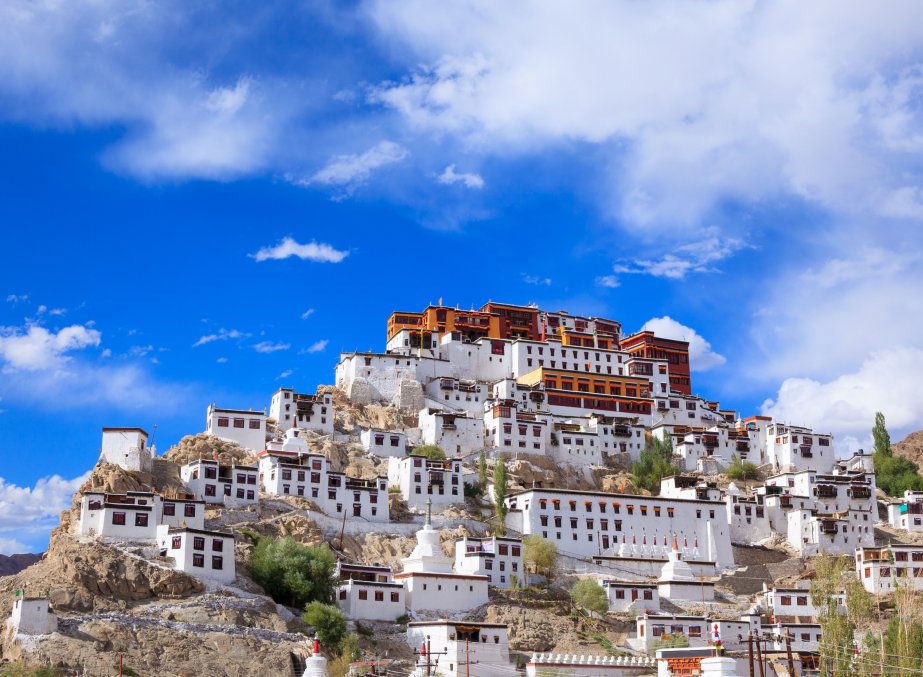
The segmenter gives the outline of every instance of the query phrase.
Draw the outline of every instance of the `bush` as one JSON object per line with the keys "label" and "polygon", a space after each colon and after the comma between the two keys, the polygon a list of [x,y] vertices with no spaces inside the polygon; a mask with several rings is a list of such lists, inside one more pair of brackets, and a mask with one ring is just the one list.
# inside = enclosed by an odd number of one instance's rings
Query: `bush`
{"label": "bush", "polygon": [[577,582],[571,590],[570,595],[573,602],[577,605],[589,611],[602,614],[608,612],[608,599],[605,590],[593,579],[585,578]]}
{"label": "bush", "polygon": [[314,601],[327,602],[332,601],[337,581],[335,573],[336,559],[325,545],[316,547],[301,545],[288,536],[280,539],[260,538],[252,553],[249,565],[251,576],[276,602],[294,607],[301,607]]}
{"label": "bush", "polygon": [[682,472],[672,465],[672,441],[664,443],[657,438],[652,438],[650,442],[640,455],[639,460],[632,464],[632,480],[636,487],[643,488],[655,494],[659,493],[661,478]]}
{"label": "bush", "polygon": [[556,568],[558,554],[555,543],[536,534],[523,537],[523,557],[524,569],[543,575],[547,578],[552,578]]}
{"label": "bush", "polygon": [[415,455],[422,455],[431,460],[446,460],[446,453],[439,447],[437,445],[427,444],[429,445],[424,445],[414,448],[412,453]]}
{"label": "bush", "polygon": [[754,480],[759,478],[759,472],[757,466],[751,462],[741,460],[737,455],[733,455],[731,463],[725,473],[728,478],[732,480]]}
{"label": "bush", "polygon": [[347,619],[344,613],[335,606],[315,601],[306,606],[303,616],[304,622],[315,630],[322,647],[332,654],[340,654],[347,634]]}
{"label": "bush", "polygon": [[463,491],[465,497],[479,499],[483,497],[484,491],[483,487],[479,484],[464,484]]}

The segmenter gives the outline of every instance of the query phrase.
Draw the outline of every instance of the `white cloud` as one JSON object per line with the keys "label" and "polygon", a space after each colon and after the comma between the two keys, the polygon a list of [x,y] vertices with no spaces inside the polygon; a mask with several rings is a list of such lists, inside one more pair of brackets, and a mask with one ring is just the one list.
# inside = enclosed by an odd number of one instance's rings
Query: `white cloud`
{"label": "white cloud", "polygon": [[129,349],[128,354],[133,357],[144,357],[155,350],[154,346],[149,344],[145,346],[134,346]]}
{"label": "white cloud", "polygon": [[714,229],[710,229],[703,239],[673,248],[674,253],[667,254],[658,259],[638,259],[620,262],[613,267],[614,272],[620,274],[640,274],[679,280],[692,273],[709,273],[720,272],[713,264],[728,258],[745,246],[742,240],[722,237]]}
{"label": "white cloud", "polygon": [[553,282],[551,278],[532,275],[524,274],[522,276],[523,281],[527,284],[541,286],[551,286]]}
{"label": "white cloud", "polygon": [[315,310],[314,308],[310,308],[303,312],[300,317],[303,320],[307,319],[314,314]]}
{"label": "white cloud", "polygon": [[761,407],[762,413],[784,422],[808,425],[820,431],[831,432],[841,438],[839,445],[854,451],[859,445],[869,449],[872,427],[876,411],[884,412],[893,439],[899,439],[908,433],[918,429],[923,418],[923,401],[918,395],[918,383],[911,375],[923,374],[923,350],[914,347],[899,346],[873,351],[856,371],[840,375],[826,382],[808,378],[789,378],[784,380],[773,400],[768,398]]}
{"label": "white cloud", "polygon": [[266,341],[259,342],[253,346],[254,350],[259,353],[270,353],[287,350],[290,348],[290,344],[286,343]]}
{"label": "white cloud", "polygon": [[670,339],[687,341],[689,344],[690,370],[696,372],[702,372],[724,364],[727,360],[724,356],[713,351],[711,344],[693,329],[676,321],[668,316],[650,319],[643,325],[642,330],[648,330],[653,331],[655,335]]}
{"label": "white cloud", "polygon": [[216,362],[220,364],[223,364],[228,362],[228,359],[225,357],[220,357],[216,359]]}
{"label": "white cloud", "polygon": [[229,330],[222,328],[216,333],[201,336],[193,345],[192,347],[197,347],[217,341],[223,341],[233,339],[237,339],[249,337],[251,335],[235,329]]}
{"label": "white cloud", "polygon": [[316,184],[343,187],[353,187],[367,180],[374,171],[386,166],[403,161],[408,155],[408,151],[399,144],[389,141],[382,141],[361,154],[345,154],[333,156],[324,167],[307,180],[295,182],[304,185]]}
{"label": "white cloud", "polygon": [[250,256],[259,262],[270,260],[283,260],[291,257],[318,262],[339,263],[348,256],[349,252],[338,250],[330,245],[313,241],[302,245],[290,237],[285,237],[276,246],[264,247]]}
{"label": "white cloud", "polygon": [[37,370],[52,369],[64,365],[70,358],[67,353],[91,346],[99,346],[101,335],[99,331],[82,325],[72,325],[61,329],[56,333],[38,325],[33,324],[24,328],[12,327],[0,327],[0,357],[4,364],[4,370]]}
{"label": "white cloud", "polygon": [[816,2],[806,8],[803,3],[587,3],[458,3],[437,7],[420,0],[376,0],[367,7],[383,38],[405,45],[423,66],[400,80],[374,87],[370,99],[395,109],[413,130],[452,136],[486,153],[522,155],[576,140],[599,148],[611,175],[597,193],[614,216],[639,227],[675,229],[699,225],[712,208],[725,199],[751,201],[791,194],[843,213],[880,212],[886,195],[919,182],[920,170],[910,149],[923,145],[920,129],[920,26],[923,22],[923,5],[907,0],[882,13],[873,5]]}
{"label": "white cloud", "polygon": [[8,483],[0,477],[0,551],[7,554],[27,552],[34,548],[44,549],[48,534],[58,523],[59,513],[70,507],[72,495],[89,477],[89,471],[78,477],[67,479],[54,475],[39,479],[33,487],[23,487]]}
{"label": "white cloud", "polygon": [[607,275],[603,276],[596,277],[595,282],[597,286],[608,288],[616,288],[620,286],[620,282],[616,275]]}
{"label": "white cloud", "polygon": [[469,188],[476,189],[480,189],[484,187],[485,183],[483,179],[479,174],[473,173],[456,173],[455,169],[456,165],[452,164],[446,167],[442,174],[437,177],[437,181],[441,184],[450,185],[461,183]]}
{"label": "white cloud", "polygon": [[279,374],[278,378],[281,379],[285,379],[292,375],[293,371],[293,370],[288,369],[290,370],[285,370]]}
{"label": "white cloud", "polygon": [[329,343],[330,340],[324,339],[323,340],[319,340],[313,343],[307,347],[298,352],[301,354],[311,354],[318,353],[324,351]]}
{"label": "white cloud", "polygon": [[13,294],[9,294],[6,298],[6,302],[14,304],[27,301],[30,297],[26,294],[20,295]]}

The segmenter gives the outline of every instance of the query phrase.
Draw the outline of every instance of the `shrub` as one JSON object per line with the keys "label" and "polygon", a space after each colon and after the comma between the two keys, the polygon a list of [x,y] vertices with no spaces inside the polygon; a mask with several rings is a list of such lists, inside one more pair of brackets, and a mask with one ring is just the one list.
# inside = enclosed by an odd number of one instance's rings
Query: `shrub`
{"label": "shrub", "polygon": [[677,474],[681,471],[672,465],[672,441],[663,444],[658,438],[652,438],[648,445],[641,453],[638,460],[632,464],[632,480],[636,487],[643,488],[655,494],[659,492],[661,479],[666,476]]}
{"label": "shrub", "polygon": [[724,474],[731,480],[754,480],[759,478],[759,472],[757,466],[751,462],[741,460],[737,455],[733,455],[731,463]]}
{"label": "shrub", "polygon": [[332,601],[337,580],[335,573],[336,559],[325,545],[316,547],[301,545],[288,536],[280,539],[260,538],[252,552],[249,566],[252,578],[277,602],[297,608],[314,601],[327,602]]}
{"label": "shrub", "polygon": [[876,475],[876,484],[889,496],[902,496],[906,490],[923,491],[923,479],[920,475],[917,465],[908,459],[901,457],[894,457],[890,442],[890,436],[886,428],[884,415],[879,411],[876,415],[873,431],[874,446],[873,462]]}
{"label": "shrub", "polygon": [[439,447],[436,445],[429,444],[417,447],[413,449],[413,454],[418,455],[422,455],[431,460],[446,460],[446,453]]}
{"label": "shrub", "polygon": [[589,611],[602,614],[608,611],[608,599],[605,590],[593,579],[585,578],[577,582],[571,590],[570,595],[573,602],[577,605]]}
{"label": "shrub", "polygon": [[482,498],[484,492],[483,487],[479,484],[464,484],[463,490],[465,498],[466,497],[479,499]]}
{"label": "shrub", "polygon": [[322,647],[333,654],[340,654],[347,634],[347,619],[344,613],[335,606],[315,601],[306,606],[303,616],[304,622],[315,630]]}
{"label": "shrub", "polygon": [[558,555],[555,543],[536,534],[523,537],[523,562],[526,569],[535,573],[543,575],[547,578],[552,578],[556,568]]}

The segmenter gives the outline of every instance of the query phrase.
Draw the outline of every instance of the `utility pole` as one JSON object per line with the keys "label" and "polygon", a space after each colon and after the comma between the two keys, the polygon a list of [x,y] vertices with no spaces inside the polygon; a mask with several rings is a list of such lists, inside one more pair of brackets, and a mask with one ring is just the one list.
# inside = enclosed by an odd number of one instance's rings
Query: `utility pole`
{"label": "utility pole", "polygon": [[757,637],[756,644],[757,663],[758,665],[760,677],[765,677],[765,672],[763,662],[763,655],[761,649],[762,638]]}
{"label": "utility pole", "polygon": [[748,648],[749,670],[749,677],[755,677],[754,672],[754,659],[753,636],[752,628],[748,635]]}
{"label": "utility pole", "polygon": [[787,628],[785,631],[785,636],[787,659],[788,665],[789,677],[797,677],[797,674],[795,670],[791,648],[791,643],[792,637]]}

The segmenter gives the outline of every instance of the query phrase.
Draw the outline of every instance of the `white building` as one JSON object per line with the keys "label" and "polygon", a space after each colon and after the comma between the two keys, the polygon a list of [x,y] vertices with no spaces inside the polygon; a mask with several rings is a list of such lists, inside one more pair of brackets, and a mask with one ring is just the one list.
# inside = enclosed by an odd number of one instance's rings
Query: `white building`
{"label": "white building", "polygon": [[[817,619],[818,611],[814,605],[810,592],[807,588],[794,588],[770,587],[764,583],[762,592],[757,599],[759,605],[766,613],[775,618],[797,617],[801,619]],[[838,608],[845,612],[845,593],[836,596],[838,601]]]}
{"label": "white building", "polygon": [[485,538],[464,537],[456,541],[454,570],[458,573],[486,576],[490,585],[500,588],[511,588],[514,580],[520,585],[524,585],[521,539],[493,536]]}
{"label": "white building", "polygon": [[217,408],[214,403],[207,408],[206,433],[227,441],[234,442],[256,454],[266,449],[266,422],[267,418],[264,411],[225,409]]}
{"label": "white building", "polygon": [[323,455],[310,453],[306,442],[300,435],[297,427],[286,430],[284,441],[270,443],[268,449],[260,454],[258,463],[260,483],[265,493],[276,496],[295,496],[310,499],[328,515],[347,515],[373,522],[387,522],[389,518],[389,508],[387,491],[387,481],[384,477],[368,480],[362,480],[329,470],[329,460]]}
{"label": "white building", "polygon": [[486,403],[483,420],[484,432],[484,445],[489,448],[496,448],[499,452],[544,455],[549,452],[552,439],[550,415],[540,415],[530,411],[521,411],[519,402],[512,399],[491,399]]}
{"label": "white building", "polygon": [[622,581],[610,579],[602,579],[601,584],[606,592],[610,613],[618,613],[631,612],[636,614],[644,612],[657,613],[660,609],[660,601],[658,588],[656,584],[637,581]]}
{"label": "white building", "polygon": [[465,381],[452,377],[432,378],[424,387],[425,396],[433,403],[438,403],[440,407],[450,411],[465,412],[474,417],[481,418],[483,414],[483,403],[487,400],[490,389],[488,383],[473,381]]}
{"label": "white building", "polygon": [[423,528],[416,533],[417,543],[410,556],[402,560],[403,572],[394,576],[395,580],[404,584],[406,589],[407,607],[413,613],[421,611],[455,613],[466,612],[488,602],[488,576],[457,573],[452,572],[452,560],[445,555],[440,544],[440,533],[431,526],[430,506],[428,505]]}
{"label": "white building", "polygon": [[257,466],[232,465],[222,465],[216,460],[197,459],[181,467],[180,475],[188,491],[194,495],[196,499],[212,504],[220,504],[237,506],[255,503],[259,501],[258,470]]}
{"label": "white building", "polygon": [[365,450],[380,457],[404,457],[407,452],[407,436],[404,431],[394,430],[383,430],[371,428],[361,429],[360,436],[360,442]]}
{"label": "white building", "polygon": [[13,634],[34,635],[44,635],[56,632],[58,627],[57,617],[50,607],[48,597],[26,597],[21,590],[17,590],[10,618],[8,622]]}
{"label": "white building", "polygon": [[84,492],[81,498],[81,511],[78,532],[81,536],[86,536],[134,541],[152,541],[156,539],[156,528],[160,525],[177,526],[187,526],[200,529],[204,527],[204,513],[205,505],[204,501],[174,498],[164,498],[150,492],[128,492],[124,494],[114,494],[102,492]]}
{"label": "white building", "polygon": [[410,508],[422,508],[429,499],[436,505],[460,504],[464,502],[462,462],[456,458],[444,460],[431,460],[422,455],[413,454],[402,458],[390,457],[388,465],[388,484],[399,488],[402,496]]}
{"label": "white building", "polygon": [[337,605],[350,620],[393,621],[406,613],[405,587],[401,584],[393,582],[391,567],[372,565],[359,565],[338,563],[337,576],[340,581],[337,594]]}
{"label": "white building", "polygon": [[732,543],[753,544],[763,541],[771,537],[773,533],[773,529],[767,516],[766,509],[763,504],[764,496],[760,494],[754,494],[750,496],[743,496],[738,487],[732,482],[727,489],[726,501],[731,534]]}
{"label": "white building", "polygon": [[269,417],[275,420],[278,426],[283,430],[293,427],[297,427],[304,430],[310,430],[324,435],[333,433],[335,418],[331,392],[319,392],[313,395],[297,393],[291,388],[281,388],[272,395],[269,413]]}
{"label": "white building", "polygon": [[171,559],[175,569],[197,578],[223,583],[232,583],[235,579],[235,560],[234,537],[232,533],[162,525],[157,528],[157,542],[161,556]]}
{"label": "white building", "polygon": [[855,556],[858,575],[865,589],[874,594],[886,594],[892,592],[899,586],[903,585],[915,590],[923,590],[923,545],[892,545],[884,547],[865,547],[857,549]]}
{"label": "white building", "polygon": [[636,617],[636,637],[628,639],[630,643],[640,650],[650,651],[657,649],[659,645],[677,639],[681,636],[688,640],[688,647],[699,647],[708,645],[709,620],[704,616],[694,616],[659,614],[647,614]]}
{"label": "white building", "polygon": [[437,620],[439,621],[409,622],[407,628],[407,642],[419,654],[417,665],[420,671],[411,674],[426,675],[426,665],[430,666],[430,674],[442,677],[495,677],[501,674],[511,673],[514,669],[509,660],[509,639],[506,625],[468,621]]}
{"label": "white building", "polygon": [[775,422],[767,426],[767,438],[766,461],[779,471],[815,470],[821,472],[829,472],[835,466],[835,457],[832,434],[816,434],[809,428],[787,425]]}
{"label": "white building", "polygon": [[906,490],[903,499],[900,503],[892,503],[888,505],[888,523],[896,529],[901,529],[913,533],[923,533],[923,492]]}
{"label": "white building", "polygon": [[148,433],[140,428],[127,428],[105,427],[102,430],[102,444],[100,460],[109,463],[116,464],[127,470],[139,472],[150,472],[152,467],[152,456],[154,452],[148,445]]}
{"label": "white building", "polygon": [[423,444],[436,445],[445,451],[448,456],[465,455],[476,451],[484,447],[484,422],[481,416],[476,417],[465,412],[459,413],[430,408],[419,411],[419,427],[421,431]]}
{"label": "white building", "polygon": [[[598,492],[534,488],[512,494],[505,499],[508,506],[507,526],[523,534],[537,534],[556,543],[559,553],[570,556],[585,557],[601,555],[616,555],[626,540],[633,545],[640,543],[641,550],[629,553],[633,556],[652,554],[656,557],[666,557],[668,553],[665,540],[676,535],[680,541],[701,544],[700,553],[693,558],[713,561],[720,570],[734,565],[725,507],[723,502],[677,499]],[[648,550],[648,541],[659,541],[662,547]]]}

